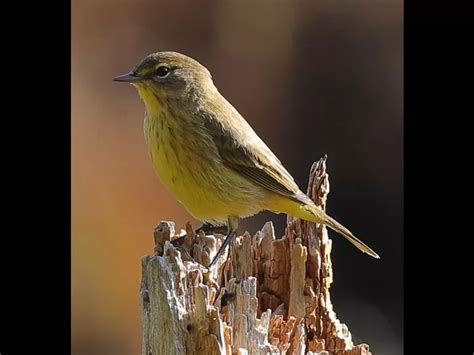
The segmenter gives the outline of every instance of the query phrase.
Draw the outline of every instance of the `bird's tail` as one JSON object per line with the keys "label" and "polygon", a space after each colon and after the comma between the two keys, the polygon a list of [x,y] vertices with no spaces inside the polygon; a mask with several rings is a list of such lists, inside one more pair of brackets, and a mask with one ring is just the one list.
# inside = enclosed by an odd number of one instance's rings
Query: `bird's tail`
{"label": "bird's tail", "polygon": [[324,211],[313,205],[305,205],[300,207],[301,209],[310,213],[303,213],[297,217],[313,222],[317,223],[321,223],[326,225],[344,237],[360,250],[365,253],[366,253],[375,258],[380,259],[379,255],[376,253],[369,247],[360,240],[353,235],[348,229],[331,217],[324,212]]}

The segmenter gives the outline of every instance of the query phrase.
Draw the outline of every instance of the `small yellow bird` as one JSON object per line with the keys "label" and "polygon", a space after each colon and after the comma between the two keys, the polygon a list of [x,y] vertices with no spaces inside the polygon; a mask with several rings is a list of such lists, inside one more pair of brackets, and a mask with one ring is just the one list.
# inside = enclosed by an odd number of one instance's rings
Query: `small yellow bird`
{"label": "small yellow bird", "polygon": [[316,206],[311,199],[300,190],[292,177],[277,158],[234,107],[222,96],[214,85],[209,70],[193,59],[177,52],[159,52],[146,56],[130,73],[116,77],[114,81],[127,82],[135,86],[146,107],[144,127],[145,137],[153,167],[164,185],[187,210],[194,217],[204,223],[203,228],[228,224],[228,235],[209,267],[213,265],[235,235],[240,218],[250,216],[264,210],[287,214],[312,222],[325,224],[345,237],[360,250],[376,258],[378,255],[343,226]]}

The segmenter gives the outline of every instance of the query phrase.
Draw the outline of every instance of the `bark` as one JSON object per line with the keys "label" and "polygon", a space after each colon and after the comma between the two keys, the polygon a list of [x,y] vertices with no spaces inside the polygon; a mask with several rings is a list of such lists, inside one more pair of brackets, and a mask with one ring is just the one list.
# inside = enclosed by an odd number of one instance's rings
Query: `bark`
{"label": "bark", "polygon": [[[354,345],[348,328],[337,319],[330,297],[330,288],[333,278],[331,258],[331,241],[324,226],[288,217],[284,237],[276,239],[272,223],[268,222],[253,237],[247,232],[235,239],[210,273],[203,265],[208,265],[225,237],[219,234],[214,235],[194,234],[193,229],[189,223],[180,233],[176,233],[174,222],[162,221],[155,230],[155,254],[142,258],[141,308],[142,330],[142,355],[177,354],[322,354],[355,355],[370,354],[368,344]],[[307,194],[320,208],[325,209],[329,186],[325,157],[314,163],[311,169]]]}

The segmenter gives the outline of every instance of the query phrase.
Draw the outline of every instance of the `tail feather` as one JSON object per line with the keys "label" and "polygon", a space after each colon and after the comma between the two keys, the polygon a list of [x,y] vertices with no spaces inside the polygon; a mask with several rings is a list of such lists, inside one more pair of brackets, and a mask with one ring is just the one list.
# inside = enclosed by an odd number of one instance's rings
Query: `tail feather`
{"label": "tail feather", "polygon": [[344,237],[361,251],[368,254],[376,259],[380,259],[380,256],[375,252],[368,246],[359,239],[352,234],[348,229],[339,223],[330,216],[326,215],[326,220],[323,222],[329,227],[340,234]]}
{"label": "tail feather", "polygon": [[310,211],[316,218],[313,222],[325,224],[326,225],[344,237],[361,251],[377,259],[380,259],[380,256],[364,243],[353,235],[348,229],[334,219],[328,215],[323,211],[315,206],[305,205],[307,206],[303,206]]}

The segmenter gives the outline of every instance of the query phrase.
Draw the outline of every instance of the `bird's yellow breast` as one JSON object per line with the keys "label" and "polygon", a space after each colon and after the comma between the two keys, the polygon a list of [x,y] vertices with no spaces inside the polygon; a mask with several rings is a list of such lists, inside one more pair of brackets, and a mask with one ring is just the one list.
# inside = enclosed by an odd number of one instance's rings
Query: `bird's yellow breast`
{"label": "bird's yellow breast", "polygon": [[150,157],[155,171],[164,185],[178,201],[182,203],[193,217],[202,221],[223,222],[230,216],[250,216],[262,210],[265,192],[232,170],[224,166],[221,162],[211,137],[195,117],[186,117],[190,113],[178,111],[170,112],[167,103],[153,92],[146,88],[139,88],[139,94],[145,103],[147,111],[144,124],[145,136]]}
{"label": "bird's yellow breast", "polygon": [[[141,87],[138,92],[145,103],[147,111],[145,116],[144,129],[145,137],[151,160],[155,171],[168,190],[179,199],[183,194],[183,186],[185,182],[182,180],[187,180],[184,173],[184,164],[188,157],[180,151],[178,145],[181,145],[179,140],[177,139],[174,125],[169,123],[172,121],[168,119],[169,113],[165,106],[150,89]],[[190,181],[185,183],[189,185]]]}

